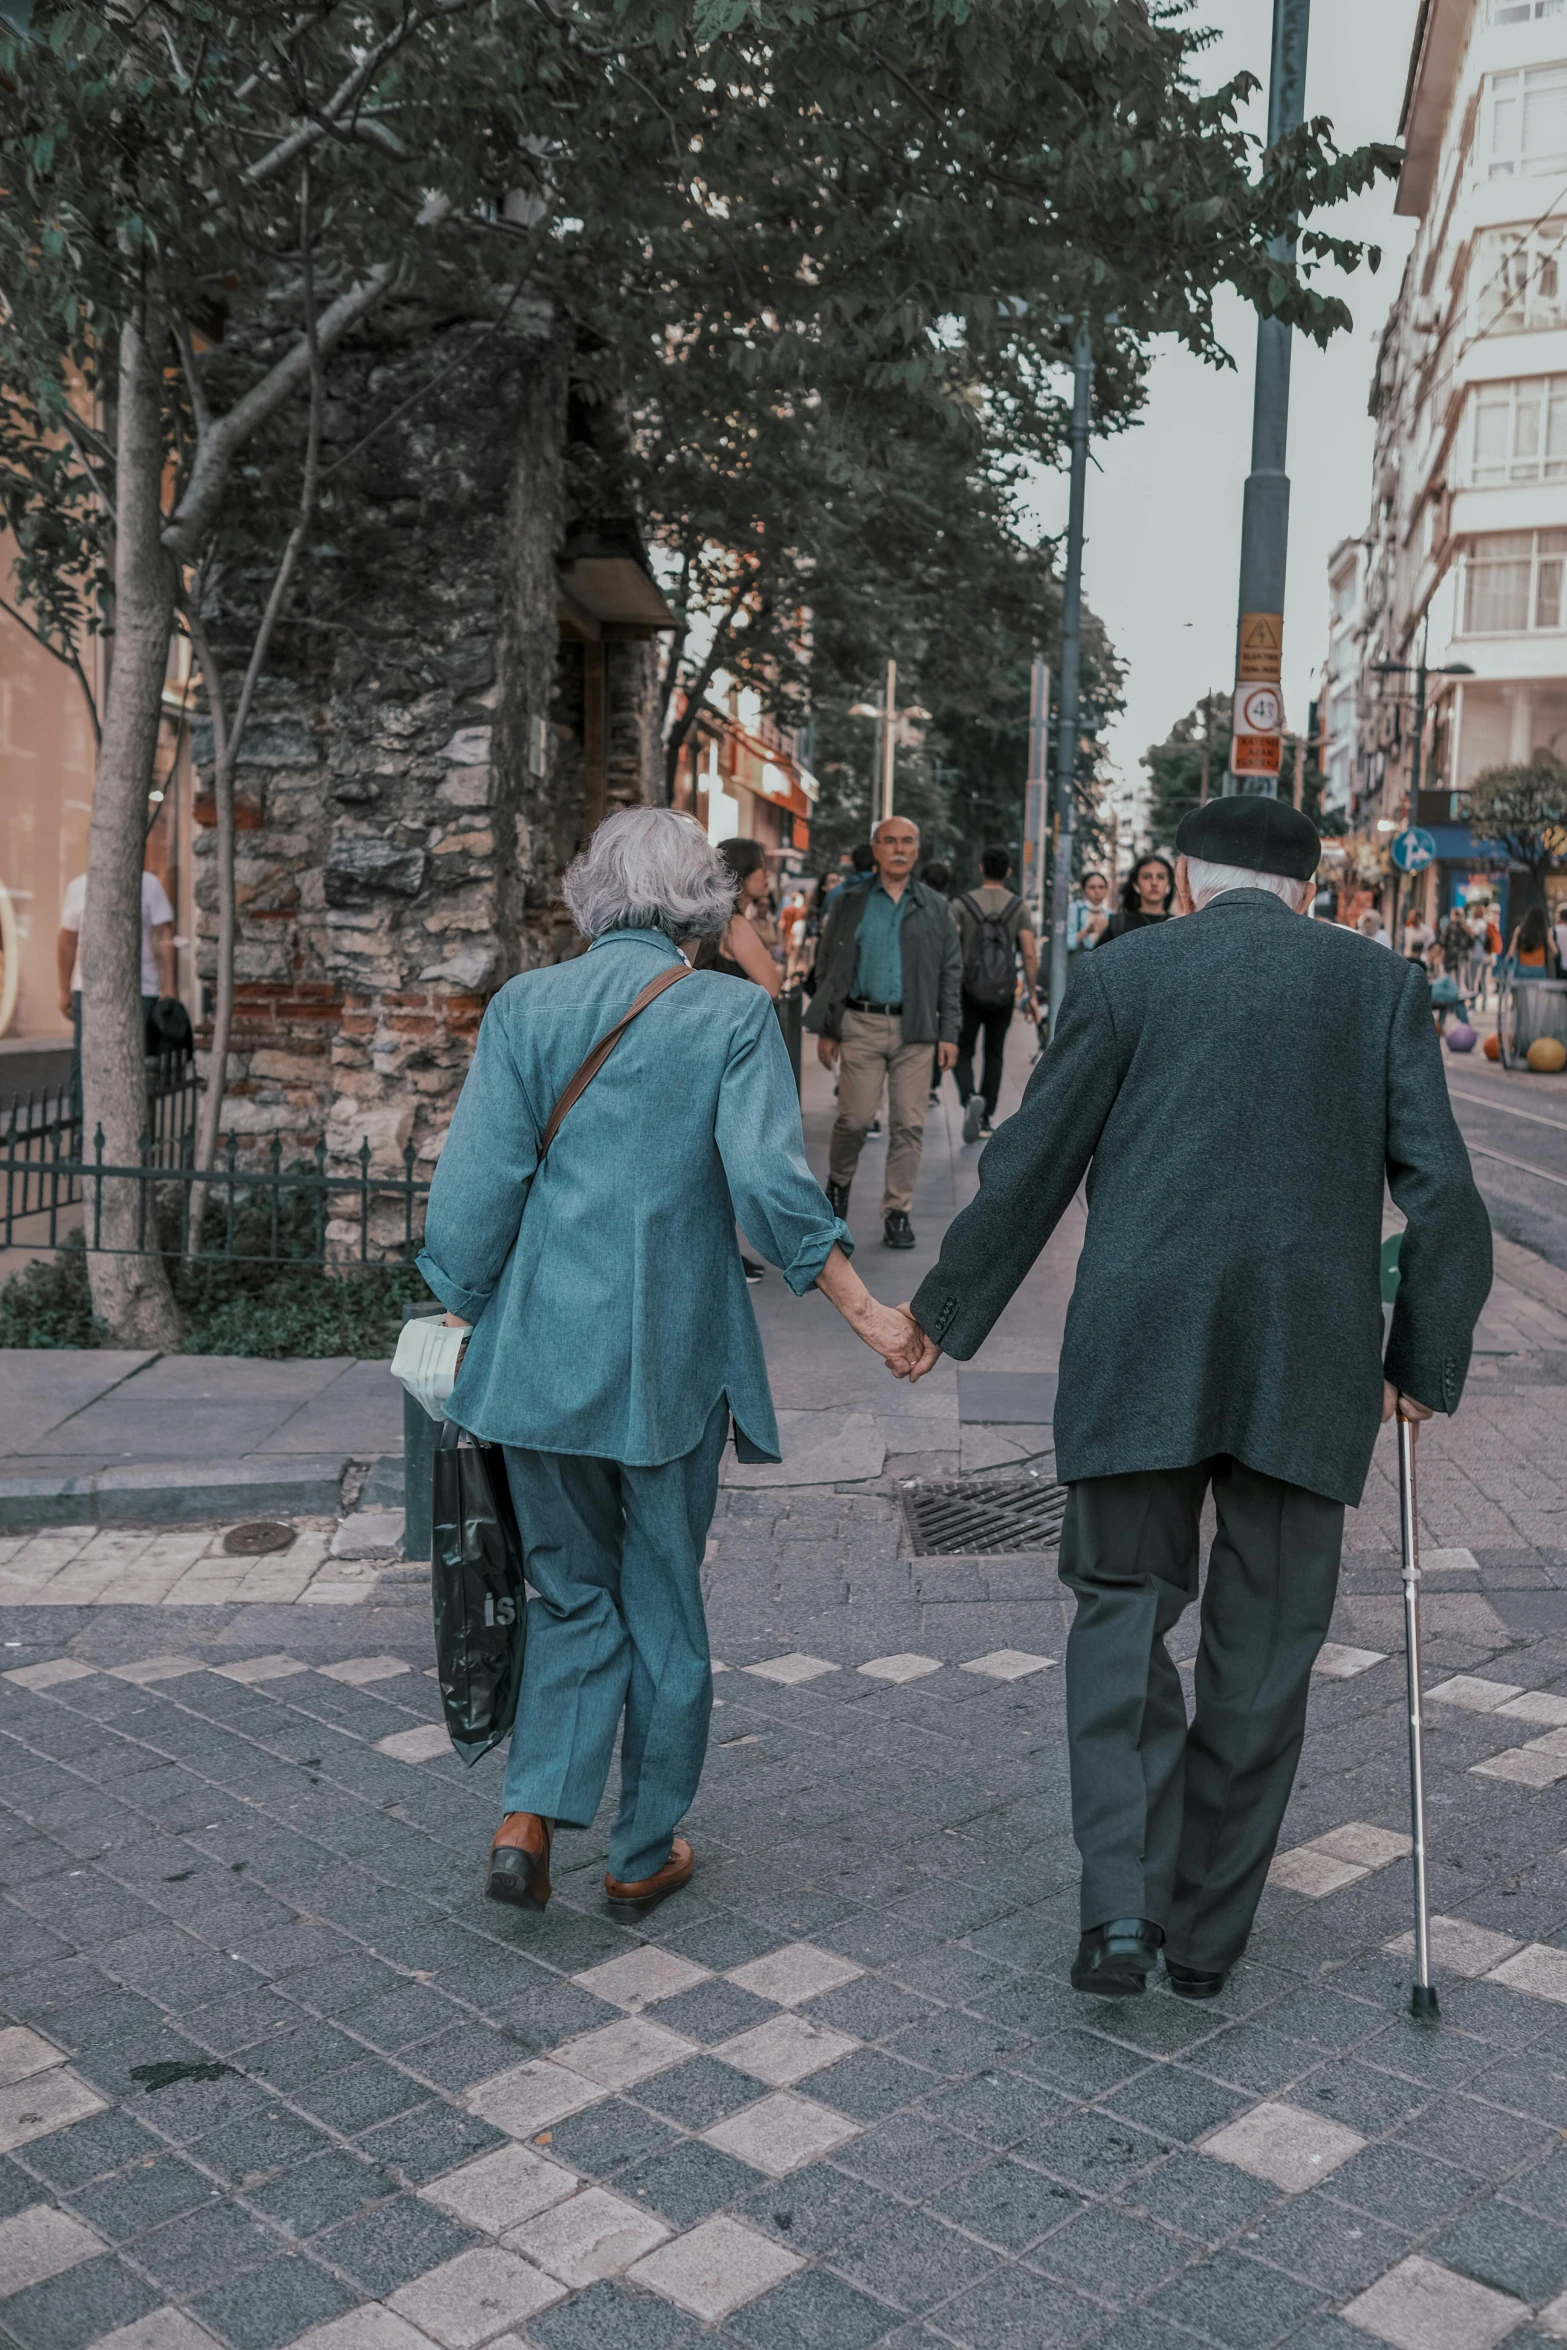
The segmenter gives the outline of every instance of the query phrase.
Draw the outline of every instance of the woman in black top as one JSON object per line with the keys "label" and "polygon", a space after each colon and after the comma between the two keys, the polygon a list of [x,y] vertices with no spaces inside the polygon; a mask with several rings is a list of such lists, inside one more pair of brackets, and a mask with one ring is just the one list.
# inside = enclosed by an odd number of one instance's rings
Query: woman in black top
{"label": "woman in black top", "polygon": [[1135,861],[1123,889],[1121,908],[1113,915],[1097,943],[1101,946],[1131,931],[1168,920],[1174,896],[1175,878],[1173,867],[1162,854],[1151,853]]}
{"label": "woman in black top", "polygon": [[[782,973],[744,910],[747,904],[766,897],[771,881],[764,848],[755,840],[736,838],[718,844],[718,854],[737,882],[737,909],[720,938],[691,941],[686,957],[695,968],[712,970],[759,984],[775,999],[782,987]],[[764,1279],[764,1266],[742,1253],[741,1260],[747,1283],[754,1286]]]}
{"label": "woman in black top", "polygon": [[770,881],[765,850],[758,841],[736,838],[718,844],[718,854],[737,882],[737,910],[719,941],[699,941],[688,958],[698,968],[711,969],[761,985],[774,998],[782,987],[782,973],[744,910],[749,903],[767,897]]}

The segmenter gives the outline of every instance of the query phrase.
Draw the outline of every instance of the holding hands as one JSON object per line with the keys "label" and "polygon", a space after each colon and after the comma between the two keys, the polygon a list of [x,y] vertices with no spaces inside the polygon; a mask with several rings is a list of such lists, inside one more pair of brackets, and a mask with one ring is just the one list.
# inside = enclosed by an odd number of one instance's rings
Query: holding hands
{"label": "holding hands", "polygon": [[941,1352],[916,1322],[909,1306],[886,1307],[870,1294],[839,1247],[834,1246],[816,1284],[865,1343],[881,1355],[893,1377],[916,1381],[934,1366]]}

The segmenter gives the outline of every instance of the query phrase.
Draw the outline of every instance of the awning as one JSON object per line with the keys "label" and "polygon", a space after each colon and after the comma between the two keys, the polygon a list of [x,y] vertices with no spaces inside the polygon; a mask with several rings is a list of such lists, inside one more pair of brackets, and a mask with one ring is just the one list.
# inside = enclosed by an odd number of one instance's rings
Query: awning
{"label": "awning", "polygon": [[1500,843],[1476,840],[1466,825],[1450,823],[1423,826],[1434,842],[1437,862],[1470,866],[1497,865],[1505,868],[1512,862],[1507,851]]}

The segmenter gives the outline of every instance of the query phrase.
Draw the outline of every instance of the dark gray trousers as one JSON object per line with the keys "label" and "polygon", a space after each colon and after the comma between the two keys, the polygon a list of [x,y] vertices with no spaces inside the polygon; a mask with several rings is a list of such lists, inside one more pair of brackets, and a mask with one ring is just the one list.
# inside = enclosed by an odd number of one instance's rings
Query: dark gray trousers
{"label": "dark gray trousers", "polygon": [[[1193,1968],[1227,1968],[1244,1949],[1287,1805],[1303,1737],[1311,1668],[1328,1630],[1337,1589],[1344,1506],[1220,1456],[1189,1467],[1083,1480],[1069,1487],[1059,1573],[1078,1600],[1066,1658],[1073,1826],[1083,1865],[1081,1918],[1085,1929],[1116,1917],[1144,1917],[1166,1927],[1168,1955]],[[1164,1642],[1198,1589],[1200,1513],[1211,1484],[1218,1520],[1203,1598],[1193,1720],[1188,1726],[1179,1675]]]}

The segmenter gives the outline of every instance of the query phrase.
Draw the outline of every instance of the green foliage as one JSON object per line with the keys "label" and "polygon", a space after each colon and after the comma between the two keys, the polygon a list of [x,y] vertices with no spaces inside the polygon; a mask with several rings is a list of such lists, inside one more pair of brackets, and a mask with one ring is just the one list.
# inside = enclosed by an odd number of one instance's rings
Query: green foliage
{"label": "green foliage", "polygon": [[[1150,337],[1170,332],[1219,364],[1212,295],[1224,283],[1322,341],[1349,316],[1309,282],[1324,257],[1354,266],[1363,252],[1310,226],[1313,216],[1394,166],[1388,149],[1338,155],[1326,122],[1311,122],[1264,157],[1238,120],[1250,77],[1205,93],[1193,70],[1204,36],[1131,0],[921,0],[844,10],[833,0],[580,0],[571,10],[519,0],[309,0],[286,15],[221,0],[160,0],[108,12],[91,0],[40,0],[28,34],[0,25],[0,126],[9,162],[0,226],[0,507],[17,543],[20,601],[58,651],[101,618],[115,452],[91,430],[83,388],[109,399],[120,325],[136,319],[165,356],[164,543],[183,565],[207,561],[230,482],[268,402],[302,408],[307,248],[327,364],[344,306],[362,316],[411,288],[447,315],[504,318],[525,286],[573,324],[581,398],[614,404],[635,422],[647,503],[677,555],[695,545],[692,607],[728,611],[743,588],[728,665],[765,679],[835,579],[845,600],[876,591],[881,518],[906,538],[921,510],[908,477],[942,478],[938,515],[965,484],[980,502],[965,537],[992,554],[1007,536],[1006,467],[1023,456],[1055,461],[1063,440],[1062,367],[1076,316],[1095,321],[1098,430],[1120,429],[1136,417]],[[1267,244],[1293,220],[1306,221],[1299,269],[1281,270]],[[287,494],[272,502],[279,542],[290,514]],[[931,536],[926,574],[952,550]]]}
{"label": "green foliage", "polygon": [[1182,816],[1201,802],[1204,730],[1207,734],[1210,797],[1221,794],[1229,757],[1232,697],[1226,692],[1213,692],[1203,697],[1171,730],[1164,742],[1150,746],[1141,759],[1151,781],[1148,833],[1153,845],[1169,847]]}
{"label": "green foliage", "polygon": [[[263,1263],[241,1257],[233,1260],[167,1260],[175,1295],[185,1320],[184,1351],[193,1354],[255,1356],[270,1358],[352,1356],[377,1360],[393,1353],[401,1326],[403,1301],[429,1303],[419,1275],[401,1264],[345,1269],[339,1277],[325,1276],[319,1266]],[[0,1347],[48,1349],[94,1347],[109,1343],[108,1334],[93,1320],[85,1247],[76,1239],[50,1260],[38,1261],[0,1286]]]}
{"label": "green foliage", "polygon": [[1515,862],[1528,868],[1539,882],[1551,864],[1567,852],[1567,766],[1553,758],[1541,758],[1531,763],[1490,768],[1477,775],[1467,795],[1466,816],[1474,837],[1499,843]]}

